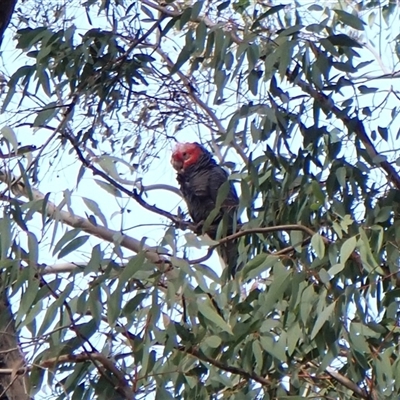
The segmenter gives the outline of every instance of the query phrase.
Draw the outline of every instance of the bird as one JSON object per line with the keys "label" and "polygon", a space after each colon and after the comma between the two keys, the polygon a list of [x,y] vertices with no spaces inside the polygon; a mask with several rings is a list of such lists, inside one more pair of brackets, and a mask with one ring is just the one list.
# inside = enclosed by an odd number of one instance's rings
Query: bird
{"label": "bird", "polygon": [[[229,175],[225,169],[218,165],[212,154],[204,147],[195,141],[194,143],[178,143],[173,150],[171,158],[171,163],[173,167],[177,172],[177,181],[184,199],[187,205],[188,212],[194,223],[202,226],[211,213],[216,214],[210,224],[205,226],[205,232],[212,239],[216,241],[217,237],[218,226],[222,219],[226,220],[224,236],[232,234],[235,227],[241,222],[237,217],[237,211],[239,204],[239,199],[236,191],[233,182],[229,180]],[[233,240],[220,245],[217,249],[221,257],[226,265],[231,276],[233,277],[240,267],[237,266],[238,256],[238,240]],[[225,183],[227,194],[220,204],[220,208],[216,209],[219,190]],[[220,192],[224,192],[223,188]]]}

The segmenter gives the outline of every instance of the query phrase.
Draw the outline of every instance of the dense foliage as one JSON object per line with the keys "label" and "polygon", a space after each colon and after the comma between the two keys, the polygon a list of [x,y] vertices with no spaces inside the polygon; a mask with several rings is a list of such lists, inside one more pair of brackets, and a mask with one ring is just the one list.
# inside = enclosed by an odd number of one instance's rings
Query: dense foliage
{"label": "dense foliage", "polygon": [[[392,399],[400,396],[399,301],[400,179],[398,175],[399,93],[396,89],[398,40],[395,24],[399,12],[395,1],[269,2],[244,0],[207,2],[105,1],[90,0],[83,4],[28,0],[18,6],[2,50],[5,86],[2,95],[2,217],[0,221],[1,287],[6,306],[9,299],[26,364],[0,369],[2,392],[12,400],[13,383],[25,375],[31,397],[65,399],[218,399]],[[176,140],[198,141],[214,153],[219,162],[229,169],[240,193],[240,210],[243,224],[233,236],[216,241],[196,236],[178,192],[168,158]],[[239,238],[240,259],[246,266],[233,278],[222,271],[214,249],[232,238]],[[0,350],[8,347],[2,331]]]}

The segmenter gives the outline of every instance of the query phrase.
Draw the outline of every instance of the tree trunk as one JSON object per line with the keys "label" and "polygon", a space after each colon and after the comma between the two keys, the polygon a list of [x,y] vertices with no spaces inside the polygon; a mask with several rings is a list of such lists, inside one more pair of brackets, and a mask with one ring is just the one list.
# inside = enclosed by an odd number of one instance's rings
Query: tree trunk
{"label": "tree trunk", "polygon": [[0,400],[30,400],[28,393],[26,375],[16,375],[17,370],[24,367],[25,363],[25,359],[20,350],[14,322],[14,318],[8,301],[4,291],[0,299]]}
{"label": "tree trunk", "polygon": [[0,0],[0,46],[1,46],[2,41],[4,33],[10,22],[17,0]]}

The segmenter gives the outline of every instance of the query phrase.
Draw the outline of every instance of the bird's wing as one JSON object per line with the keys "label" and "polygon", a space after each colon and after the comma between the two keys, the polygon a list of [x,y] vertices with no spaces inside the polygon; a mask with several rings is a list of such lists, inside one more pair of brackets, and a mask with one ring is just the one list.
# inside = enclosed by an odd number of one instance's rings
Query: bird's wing
{"label": "bird's wing", "polygon": [[224,206],[238,206],[239,201],[233,182],[229,182],[228,178],[229,176],[227,172],[223,168],[219,167],[214,170],[210,177],[209,181],[210,187],[213,193],[214,199],[213,197],[214,202],[216,201],[220,187],[226,182],[230,183],[229,184],[229,189],[227,194],[222,204]]}
{"label": "bird's wing", "polygon": [[[222,167],[217,167],[197,172],[189,182],[190,189],[194,195],[212,202],[215,206],[220,187],[226,182],[228,181],[228,174]],[[229,205],[234,206],[238,205],[238,197],[235,189],[233,183],[229,182],[229,190],[227,195],[223,202],[224,207]]]}

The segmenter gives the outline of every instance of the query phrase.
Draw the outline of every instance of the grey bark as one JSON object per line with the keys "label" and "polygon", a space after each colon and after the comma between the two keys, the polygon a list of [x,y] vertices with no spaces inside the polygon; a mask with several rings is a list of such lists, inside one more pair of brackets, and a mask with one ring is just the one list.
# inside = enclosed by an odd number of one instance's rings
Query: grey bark
{"label": "grey bark", "polygon": [[0,394],[2,394],[0,400],[26,400],[30,399],[27,387],[27,376],[23,374],[16,374],[17,370],[21,370],[25,364],[25,359],[19,348],[19,343],[14,321],[14,317],[12,313],[11,308],[6,296],[6,292],[2,292],[0,300],[0,370],[10,370],[16,372],[0,372]]}

